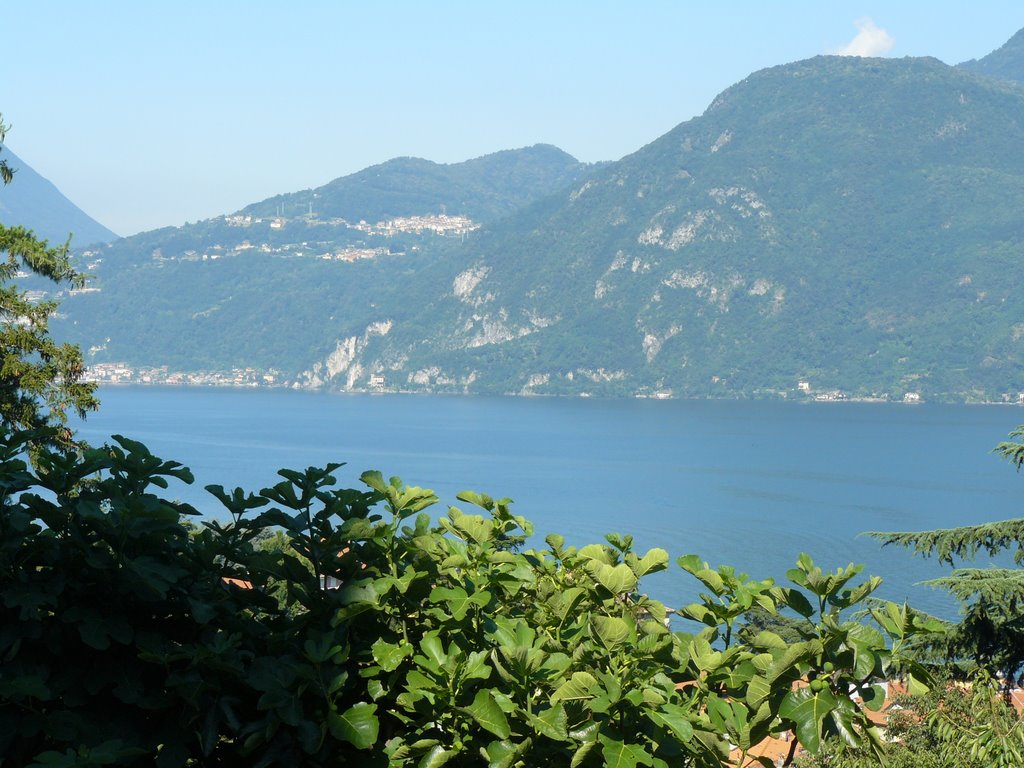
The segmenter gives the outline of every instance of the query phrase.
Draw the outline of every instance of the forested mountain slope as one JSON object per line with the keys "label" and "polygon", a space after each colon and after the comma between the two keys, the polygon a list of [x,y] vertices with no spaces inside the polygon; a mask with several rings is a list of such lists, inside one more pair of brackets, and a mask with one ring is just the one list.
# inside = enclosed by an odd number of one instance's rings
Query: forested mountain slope
{"label": "forested mountain slope", "polygon": [[1013,81],[1019,84],[1024,84],[1024,28],[1007,41],[1003,46],[980,59],[968,61],[958,65],[966,69],[1001,79]]}
{"label": "forested mountain slope", "polygon": [[461,214],[481,223],[494,221],[574,180],[586,167],[570,155],[551,145],[536,145],[525,149],[502,151],[459,163],[441,164],[418,158],[396,158],[310,190],[277,196],[246,207],[241,213],[264,217],[301,215],[312,209],[321,218],[339,217],[352,221],[363,219],[369,222],[446,210],[449,214]]}
{"label": "forested mountain slope", "polygon": [[[1020,91],[926,59],[883,60],[822,57],[757,73],[719,96],[702,117],[690,121],[562,195],[492,227],[470,241],[447,295],[431,304],[422,325],[393,327],[389,334],[356,351],[351,364],[401,383],[501,391],[626,393],[671,390],[679,396],[734,396],[795,391],[799,381],[808,381],[814,393],[838,388],[852,395],[898,395],[917,390],[933,397],[990,398],[1021,387],[1022,302],[1015,270],[1024,234],[1019,213],[1024,202],[1024,98]],[[372,320],[392,319],[381,311]]]}
{"label": "forested mountain slope", "polygon": [[[424,172],[419,190],[406,181],[421,161],[393,161],[316,190],[266,201],[239,214],[253,222],[229,225],[227,218],[202,224],[235,233],[235,242],[211,252],[200,229],[152,233],[107,249],[95,293],[67,303],[73,336],[93,350],[93,358],[199,369],[248,365],[279,368],[291,383],[349,389],[722,397],[843,395],[900,398],[910,391],[932,399],[994,400],[1023,391],[1024,296],[1016,269],[1024,243],[1024,90],[932,59],[817,58],[760,71],[722,93],[705,112],[620,161],[583,170],[553,148],[532,148],[553,163],[542,173],[520,172],[504,158],[491,156],[502,172],[487,178],[501,191],[515,178],[544,178],[529,194],[474,209],[444,202],[449,214],[471,211],[482,227],[464,231],[368,233],[358,229],[360,242],[326,241],[327,217],[407,216],[427,199],[456,200],[473,186],[459,181],[458,165]],[[292,216],[279,228],[257,236],[256,218]],[[392,197],[378,191],[374,180],[393,173]]]}
{"label": "forested mountain slope", "polygon": [[[447,165],[411,158],[397,159],[336,180],[319,188],[272,198],[235,213],[180,226],[144,232],[83,254],[83,265],[92,275],[92,292],[67,297],[67,314],[59,332],[84,346],[92,362],[123,361],[135,366],[166,365],[179,370],[220,370],[237,366],[279,369],[293,375],[333,350],[337,337],[365,327],[366,311],[391,299],[399,310],[414,308],[425,290],[421,267],[438,262],[483,225],[586,176],[593,169],[554,147],[538,145]],[[410,280],[418,286],[409,294],[404,286]]]}

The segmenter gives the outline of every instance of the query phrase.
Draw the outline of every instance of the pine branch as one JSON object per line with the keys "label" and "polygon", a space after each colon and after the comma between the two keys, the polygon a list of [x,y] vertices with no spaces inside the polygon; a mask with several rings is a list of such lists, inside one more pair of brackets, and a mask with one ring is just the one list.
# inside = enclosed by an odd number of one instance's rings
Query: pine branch
{"label": "pine branch", "polygon": [[915,554],[926,557],[934,555],[942,562],[953,565],[953,556],[970,561],[980,550],[992,555],[1007,550],[1014,550],[1014,560],[1018,563],[1024,562],[1024,517],[972,526],[917,532],[868,532],[869,535],[881,541],[883,546],[897,545],[912,549]]}
{"label": "pine branch", "polygon": [[948,590],[962,602],[977,598],[989,604],[1004,604],[1015,605],[1017,601],[1024,601],[1024,571],[1019,569],[997,568],[973,568],[969,569],[957,569],[950,575],[926,581],[924,585],[944,588]]}
{"label": "pine branch", "polygon": [[[1013,463],[1019,471],[1024,463],[1024,443],[1019,440],[1015,442],[1010,441],[1001,443],[997,445],[994,451]],[[1024,438],[1024,426],[1018,426],[1016,429],[1010,432],[1009,437],[1014,438]]]}

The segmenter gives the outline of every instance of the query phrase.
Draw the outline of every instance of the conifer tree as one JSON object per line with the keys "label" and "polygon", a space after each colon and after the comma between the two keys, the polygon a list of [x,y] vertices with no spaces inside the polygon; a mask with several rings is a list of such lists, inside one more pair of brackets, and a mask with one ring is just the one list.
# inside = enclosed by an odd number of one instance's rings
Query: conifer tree
{"label": "conifer tree", "polygon": [[[915,554],[934,557],[954,568],[949,575],[925,583],[946,589],[958,599],[963,607],[963,618],[948,634],[946,651],[951,660],[972,661],[993,675],[999,675],[1007,689],[1017,681],[1024,666],[1024,618],[1021,614],[1024,599],[1024,517],[977,525],[918,532],[872,533],[886,545],[893,544],[911,548]],[[1024,462],[1024,425],[1011,432],[1009,441],[1000,443],[994,450],[1015,465],[1019,471]],[[994,556],[1004,552],[1012,554],[1016,567],[957,567],[957,561],[972,561],[980,554]]]}
{"label": "conifer tree", "polygon": [[[0,224],[0,416],[4,423],[23,429],[54,428],[53,435],[47,442],[65,448],[72,444],[71,432],[67,427],[67,411],[72,410],[82,417],[99,405],[94,395],[95,384],[83,381],[84,368],[80,350],[71,344],[59,344],[50,336],[48,324],[58,305],[56,301],[30,301],[26,292],[13,281],[29,272],[57,283],[80,288],[85,278],[72,267],[69,256],[70,237],[62,246],[51,247],[26,227]],[[0,158],[0,180],[6,187],[16,171]],[[0,145],[5,137],[7,129],[0,114]]]}

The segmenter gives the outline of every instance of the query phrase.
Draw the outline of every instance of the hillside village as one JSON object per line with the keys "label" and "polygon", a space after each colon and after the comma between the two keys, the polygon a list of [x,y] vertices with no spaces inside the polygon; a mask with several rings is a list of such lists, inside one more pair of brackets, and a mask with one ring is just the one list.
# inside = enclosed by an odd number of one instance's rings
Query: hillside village
{"label": "hillside village", "polygon": [[[313,212],[297,217],[276,216],[269,218],[240,214],[224,215],[201,223],[214,233],[201,246],[176,249],[157,247],[150,250],[150,259],[158,264],[172,262],[206,262],[252,254],[262,254],[280,258],[298,258],[348,262],[406,255],[406,249],[416,251],[420,249],[418,241],[434,237],[462,239],[481,228],[479,223],[463,215],[451,215],[444,212],[391,218],[371,224],[364,220],[350,222],[343,218],[320,218]],[[103,267],[105,249],[92,248],[77,254],[85,263],[86,272],[94,275]],[[102,286],[94,285],[74,291],[71,295],[102,291]],[[243,239],[232,238],[228,234],[234,229],[251,230]],[[372,240],[393,240],[400,237],[402,242],[377,245]],[[314,240],[309,237],[311,229],[322,231],[322,237]],[[38,301],[47,297],[47,292],[35,292],[32,297]],[[288,230],[295,230],[297,237],[293,241],[287,237]],[[176,227],[181,232],[191,225]]]}
{"label": "hillside village", "polygon": [[[350,231],[371,238],[392,238],[401,235],[452,237],[462,238],[480,228],[480,224],[463,215],[429,214],[392,218],[371,224],[364,220],[353,223],[343,218],[320,218],[311,211],[303,216],[291,218],[278,216],[268,219],[256,216],[239,214],[222,216],[212,221],[222,222],[232,228],[257,229],[269,233],[282,232],[291,227],[300,226],[305,230],[310,227],[324,227]],[[170,257],[154,253],[154,258],[158,260],[214,260],[251,251],[283,257],[310,258],[350,262],[362,259],[404,255],[404,251],[385,246],[347,245],[334,245],[340,238],[334,236],[322,241],[303,241],[280,244],[266,242],[255,243],[249,238],[234,246],[211,244],[201,251],[189,249],[180,255]]]}

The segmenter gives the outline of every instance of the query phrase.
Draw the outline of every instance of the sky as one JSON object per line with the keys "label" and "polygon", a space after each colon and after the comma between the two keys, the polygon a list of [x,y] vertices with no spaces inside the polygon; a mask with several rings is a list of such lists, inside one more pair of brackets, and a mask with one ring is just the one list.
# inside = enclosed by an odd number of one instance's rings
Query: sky
{"label": "sky", "polygon": [[415,156],[446,164],[535,143],[552,143],[585,162],[619,159],[703,111],[718,93],[756,70],[822,54],[932,56],[950,64],[983,57],[1024,26],[1024,3],[1019,0],[860,2],[830,0],[619,2],[561,0],[504,2],[394,2],[190,0],[140,2],[60,0],[3,0],[4,55],[0,65],[0,113],[10,128],[6,145],[86,212],[120,235],[217,216],[273,195],[310,188],[394,157]]}

